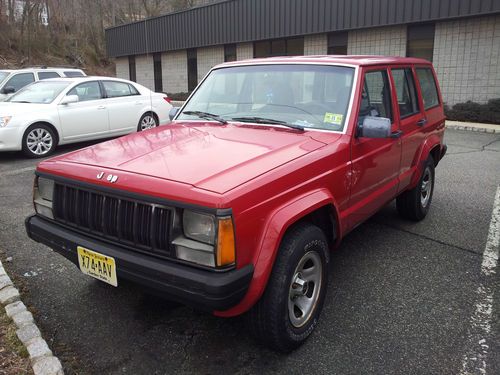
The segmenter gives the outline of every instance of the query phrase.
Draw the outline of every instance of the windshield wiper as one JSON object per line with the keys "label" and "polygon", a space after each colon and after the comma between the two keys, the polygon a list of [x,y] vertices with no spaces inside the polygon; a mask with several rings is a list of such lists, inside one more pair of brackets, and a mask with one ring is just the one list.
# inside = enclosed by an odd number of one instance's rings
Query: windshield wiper
{"label": "windshield wiper", "polygon": [[214,120],[223,124],[227,124],[227,121],[218,115],[206,112],[198,111],[183,111],[182,114],[191,115],[193,115],[201,118]]}
{"label": "windshield wiper", "polygon": [[247,117],[238,117],[232,118],[232,120],[242,122],[250,122],[262,124],[272,124],[281,125],[294,129],[304,131],[304,127],[300,125],[292,124],[288,123],[284,121],[273,119],[261,117],[253,117],[249,116]]}

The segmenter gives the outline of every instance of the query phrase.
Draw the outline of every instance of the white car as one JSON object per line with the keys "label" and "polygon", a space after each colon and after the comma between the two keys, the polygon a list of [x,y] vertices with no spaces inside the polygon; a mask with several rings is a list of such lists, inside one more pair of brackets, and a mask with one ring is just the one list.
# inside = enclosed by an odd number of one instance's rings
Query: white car
{"label": "white car", "polygon": [[6,101],[0,103],[0,151],[9,151],[22,150],[27,156],[35,158],[44,157],[52,153],[57,145],[118,136],[155,127],[169,122],[170,100],[166,95],[154,92],[134,82],[109,77],[83,77],[79,78],[62,78],[39,81],[25,87]]}
{"label": "white car", "polygon": [[3,101],[9,98],[13,94],[22,88],[33,82],[46,79],[64,77],[82,77],[87,75],[80,69],[73,68],[43,67],[37,68],[26,68],[14,70],[0,70],[0,101]]}

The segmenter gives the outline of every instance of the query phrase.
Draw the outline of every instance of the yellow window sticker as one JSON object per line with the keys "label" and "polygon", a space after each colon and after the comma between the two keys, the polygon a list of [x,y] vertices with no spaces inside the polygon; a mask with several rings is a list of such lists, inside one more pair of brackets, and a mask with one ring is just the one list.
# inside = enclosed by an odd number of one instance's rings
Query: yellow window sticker
{"label": "yellow window sticker", "polygon": [[326,112],[324,118],[324,123],[328,123],[336,125],[341,125],[343,120],[343,116],[342,114],[338,114]]}

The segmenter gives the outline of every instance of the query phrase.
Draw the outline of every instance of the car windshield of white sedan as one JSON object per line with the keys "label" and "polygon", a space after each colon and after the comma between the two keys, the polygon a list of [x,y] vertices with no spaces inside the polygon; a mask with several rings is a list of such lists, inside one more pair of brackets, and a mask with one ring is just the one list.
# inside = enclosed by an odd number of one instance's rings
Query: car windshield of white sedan
{"label": "car windshield of white sedan", "polygon": [[205,119],[216,119],[220,121],[233,121],[266,124],[288,124],[292,127],[340,131],[344,128],[353,84],[354,68],[338,66],[322,65],[278,64],[230,67],[214,70],[198,88],[177,118],[182,120]]}
{"label": "car windshield of white sedan", "polygon": [[24,103],[47,104],[52,103],[57,96],[71,83],[67,82],[56,81],[52,82],[48,81],[39,81],[23,88],[19,91],[8,100],[9,102]]}

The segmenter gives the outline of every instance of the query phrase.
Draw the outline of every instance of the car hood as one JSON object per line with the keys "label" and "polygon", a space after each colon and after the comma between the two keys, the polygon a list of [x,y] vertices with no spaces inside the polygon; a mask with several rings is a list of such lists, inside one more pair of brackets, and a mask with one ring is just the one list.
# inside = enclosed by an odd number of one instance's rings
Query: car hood
{"label": "car hood", "polygon": [[[0,102],[0,115],[7,115],[12,116],[20,114],[25,115],[29,111],[30,113],[34,111],[44,110],[49,108],[48,104],[21,103],[14,103],[8,102],[2,101],[4,102]],[[6,100],[7,98],[3,99]]]}
{"label": "car hood", "polygon": [[166,126],[112,140],[51,159],[55,162],[82,164],[146,175],[192,185],[196,187],[221,194],[277,167],[322,147],[324,143],[313,139],[305,132],[274,127],[243,125],[217,125],[213,123],[181,123],[177,122]]}

